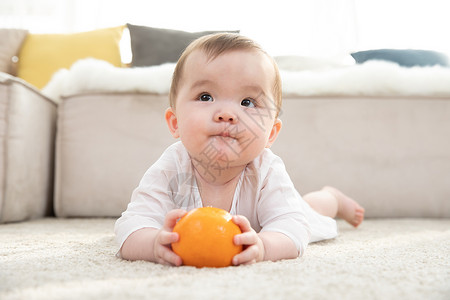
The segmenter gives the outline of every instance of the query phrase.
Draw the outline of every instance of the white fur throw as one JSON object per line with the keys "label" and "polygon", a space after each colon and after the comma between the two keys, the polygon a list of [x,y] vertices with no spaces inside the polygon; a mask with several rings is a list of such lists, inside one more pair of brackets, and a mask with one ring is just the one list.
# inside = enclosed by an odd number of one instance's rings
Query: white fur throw
{"label": "white fur throw", "polygon": [[[287,95],[310,96],[333,95],[396,96],[400,95],[409,96],[432,96],[437,97],[450,95],[450,68],[437,66],[405,68],[393,63],[381,61],[370,61],[363,64],[315,70],[280,70],[283,83],[283,93]],[[58,100],[62,97],[87,92],[144,92],[163,94],[168,93],[175,64],[171,63],[151,67],[129,68],[118,68],[104,61],[93,59],[83,59],[74,63],[70,70],[64,69],[57,72],[42,92],[51,98]]]}
{"label": "white fur throw", "polygon": [[43,94],[58,101],[61,97],[68,96],[80,93],[91,92],[149,92],[161,94],[168,93],[175,64],[167,64],[151,67],[129,68],[122,68],[116,67],[105,61],[90,58],[79,60],[73,64],[70,70],[62,69],[55,73],[50,81],[42,90]]}

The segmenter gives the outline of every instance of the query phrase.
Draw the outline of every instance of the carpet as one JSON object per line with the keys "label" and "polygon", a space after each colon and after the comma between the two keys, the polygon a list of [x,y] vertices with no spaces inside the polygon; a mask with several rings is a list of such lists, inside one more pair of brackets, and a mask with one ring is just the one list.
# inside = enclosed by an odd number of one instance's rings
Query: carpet
{"label": "carpet", "polygon": [[263,262],[248,266],[231,267],[218,269],[186,267],[169,267],[141,261],[129,262],[115,257],[116,248],[113,232],[114,219],[68,219],[46,218],[27,222],[0,225],[0,299],[211,299],[450,299],[450,219],[368,219],[357,230],[342,221],[338,221],[340,233],[336,239],[310,244],[304,256],[297,259],[274,262]]}

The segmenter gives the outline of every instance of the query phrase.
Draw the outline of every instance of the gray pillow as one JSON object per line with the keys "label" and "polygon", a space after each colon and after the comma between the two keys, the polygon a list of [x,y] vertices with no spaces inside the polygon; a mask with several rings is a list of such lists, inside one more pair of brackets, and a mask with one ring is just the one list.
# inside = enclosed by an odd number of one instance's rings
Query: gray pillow
{"label": "gray pillow", "polygon": [[[169,62],[177,62],[177,61],[186,47],[194,40],[202,36],[223,31],[206,31],[193,33],[182,31],[127,24],[130,33],[132,56],[132,66],[136,67],[158,65]],[[239,33],[239,31],[225,31],[228,32]]]}
{"label": "gray pillow", "polygon": [[408,67],[419,66],[426,66],[439,65],[449,67],[449,62],[448,57],[444,54],[439,52],[428,50],[417,50],[385,49],[380,49],[376,50],[371,50],[356,52],[351,54],[357,63],[361,64],[369,60],[384,60],[394,62],[402,66]]}
{"label": "gray pillow", "polygon": [[17,72],[17,62],[19,53],[22,45],[28,33],[28,30],[18,29],[5,29],[1,28],[0,31],[0,72],[4,72],[16,76]]}

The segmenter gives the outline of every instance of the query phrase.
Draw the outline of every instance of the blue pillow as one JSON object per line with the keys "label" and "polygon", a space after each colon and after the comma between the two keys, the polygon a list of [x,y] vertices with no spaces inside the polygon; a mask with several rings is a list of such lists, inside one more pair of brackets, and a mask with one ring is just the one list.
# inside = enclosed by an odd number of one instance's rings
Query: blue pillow
{"label": "blue pillow", "polygon": [[410,50],[388,49],[380,49],[376,50],[371,50],[356,52],[351,54],[355,61],[359,64],[363,63],[369,60],[382,60],[394,62],[400,65],[405,67],[422,66],[429,66],[438,65],[448,67],[449,65],[449,61],[448,57],[444,54],[439,52],[428,50]]}

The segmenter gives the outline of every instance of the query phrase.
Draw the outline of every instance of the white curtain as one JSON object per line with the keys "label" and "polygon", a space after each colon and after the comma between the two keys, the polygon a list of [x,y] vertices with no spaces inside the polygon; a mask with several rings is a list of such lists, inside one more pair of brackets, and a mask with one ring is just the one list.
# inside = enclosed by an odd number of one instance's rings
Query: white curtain
{"label": "white curtain", "polygon": [[0,27],[28,28],[32,33],[47,33],[76,32],[129,23],[156,27],[177,29],[189,31],[214,30],[231,30],[240,29],[241,33],[256,39],[271,55],[339,56],[353,51],[377,48],[426,48],[450,52],[449,32],[450,20],[448,16],[447,0],[262,0],[233,0],[221,1],[199,0],[15,0],[0,0]]}

